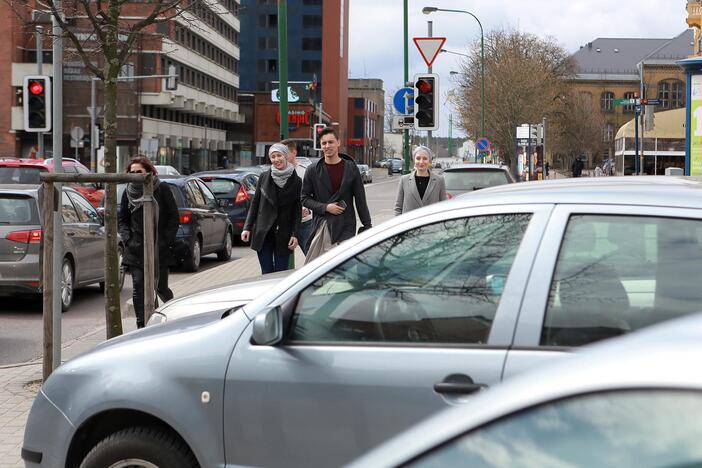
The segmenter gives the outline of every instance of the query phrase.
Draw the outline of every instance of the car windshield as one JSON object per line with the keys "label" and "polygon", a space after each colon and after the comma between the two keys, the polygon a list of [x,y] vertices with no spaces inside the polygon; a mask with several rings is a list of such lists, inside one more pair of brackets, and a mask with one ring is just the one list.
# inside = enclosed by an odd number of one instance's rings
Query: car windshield
{"label": "car windshield", "polygon": [[203,178],[203,182],[209,187],[214,194],[224,194],[232,192],[238,191],[240,185],[236,182],[232,180],[228,179],[209,178]]}
{"label": "car windshield", "polygon": [[15,194],[0,194],[0,224],[9,225],[21,225],[38,224],[38,215],[36,212],[36,204],[32,210],[33,201],[32,197],[13,195]]}
{"label": "car windshield", "polygon": [[472,190],[500,185],[510,183],[505,171],[488,169],[475,169],[477,170],[457,171],[447,171],[443,174],[447,190]]}
{"label": "car windshield", "polygon": [[46,171],[46,168],[34,167],[0,167],[0,183],[29,184],[37,184],[41,183],[39,175],[42,171]]}

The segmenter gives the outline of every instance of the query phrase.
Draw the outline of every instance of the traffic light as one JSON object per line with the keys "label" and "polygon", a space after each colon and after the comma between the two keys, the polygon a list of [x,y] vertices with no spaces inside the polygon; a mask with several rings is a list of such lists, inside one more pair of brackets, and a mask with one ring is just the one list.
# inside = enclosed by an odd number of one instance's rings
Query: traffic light
{"label": "traffic light", "polygon": [[50,77],[46,76],[24,76],[23,92],[24,130],[28,132],[46,132],[51,130],[51,84]]}
{"label": "traffic light", "polygon": [[96,133],[98,139],[97,141],[98,143],[96,147],[99,148],[104,146],[105,144],[105,131],[100,124],[96,124],[95,127],[95,135]]}
{"label": "traffic light", "polygon": [[320,133],[326,128],[326,124],[321,124],[317,123],[319,124],[314,124],[313,132],[314,146],[314,150],[321,150]]}
{"label": "traffic light", "polygon": [[419,74],[415,76],[414,93],[415,129],[420,130],[437,130],[439,127],[439,89],[438,90],[439,78],[437,74]]}

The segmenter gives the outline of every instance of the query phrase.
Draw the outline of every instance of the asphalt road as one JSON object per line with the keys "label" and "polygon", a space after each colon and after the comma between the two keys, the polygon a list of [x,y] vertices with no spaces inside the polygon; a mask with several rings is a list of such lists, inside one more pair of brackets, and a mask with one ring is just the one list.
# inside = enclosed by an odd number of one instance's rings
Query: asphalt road
{"label": "asphalt road", "polygon": [[[41,297],[33,299],[23,298],[0,298],[0,366],[28,361],[40,357],[42,352],[43,326]],[[76,290],[72,307],[62,315],[62,343],[73,340],[105,324],[103,293],[99,292],[98,285]],[[398,174],[390,178],[380,170],[374,170],[374,183],[366,184],[366,193],[373,224],[377,225],[384,221],[393,217],[393,209],[396,193]],[[200,272],[221,265],[214,254],[203,257]],[[252,253],[248,246],[234,246],[232,257],[232,261]],[[131,296],[131,278],[127,276],[121,297],[123,305]],[[175,282],[191,274],[176,270],[171,272],[170,282]]]}

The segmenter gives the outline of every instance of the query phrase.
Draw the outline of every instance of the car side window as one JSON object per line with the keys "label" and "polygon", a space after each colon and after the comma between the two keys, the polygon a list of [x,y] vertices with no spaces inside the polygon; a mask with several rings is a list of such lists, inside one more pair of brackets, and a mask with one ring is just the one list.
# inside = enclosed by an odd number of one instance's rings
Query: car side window
{"label": "car side window", "polygon": [[66,192],[63,192],[62,199],[62,219],[64,223],[76,223],[80,222],[80,218],[73,204],[69,198]]}
{"label": "car side window", "polygon": [[486,343],[508,273],[530,219],[531,214],[504,214],[451,220],[423,226],[395,235],[347,261],[318,279],[300,294],[288,339],[295,342],[340,342],[349,341],[482,344]]}
{"label": "car side window", "polygon": [[88,223],[101,224],[101,219],[98,214],[96,210],[86,200],[79,196],[74,193],[68,193],[69,197],[73,202],[77,210],[77,213],[81,222]]}
{"label": "car side window", "polygon": [[217,201],[215,197],[210,190],[204,183],[200,181],[196,181],[198,187],[202,193],[205,201],[205,206],[212,208],[217,208]]}
{"label": "car side window", "polygon": [[702,295],[699,279],[702,275],[702,220],[606,215],[572,215],[569,220],[551,284],[549,298],[541,335],[541,346],[578,346],[619,335],[672,318],[699,311]]}
{"label": "car side window", "polygon": [[652,390],[630,390],[582,395],[546,404],[507,416],[467,433],[402,466],[414,468],[447,467],[542,466],[583,468],[601,466],[624,467],[685,467],[700,466],[702,459],[699,445],[702,429],[697,416],[702,410],[702,393],[694,391]]}
{"label": "car side window", "polygon": [[187,183],[187,188],[186,193],[188,194],[188,198],[192,206],[203,208],[207,206],[204,198],[195,181],[193,179]]}

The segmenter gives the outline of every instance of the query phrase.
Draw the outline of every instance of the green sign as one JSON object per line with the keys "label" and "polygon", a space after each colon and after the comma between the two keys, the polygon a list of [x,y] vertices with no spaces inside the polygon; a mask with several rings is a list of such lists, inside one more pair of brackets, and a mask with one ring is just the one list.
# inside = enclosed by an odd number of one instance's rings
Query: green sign
{"label": "green sign", "polygon": [[613,101],[613,105],[617,106],[624,105],[635,105],[636,103],[636,99],[614,99]]}
{"label": "green sign", "polygon": [[688,136],[690,143],[690,176],[702,176],[702,75],[695,75],[691,77],[691,94],[690,117],[690,127],[688,130]]}

